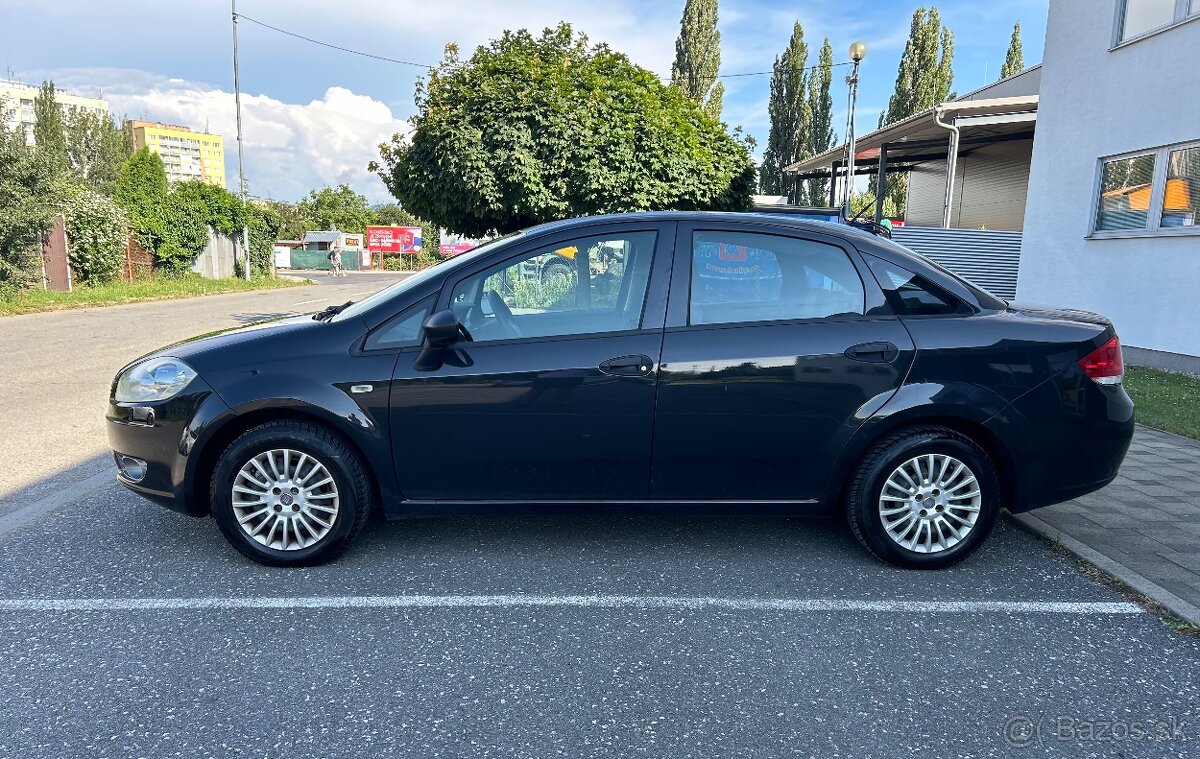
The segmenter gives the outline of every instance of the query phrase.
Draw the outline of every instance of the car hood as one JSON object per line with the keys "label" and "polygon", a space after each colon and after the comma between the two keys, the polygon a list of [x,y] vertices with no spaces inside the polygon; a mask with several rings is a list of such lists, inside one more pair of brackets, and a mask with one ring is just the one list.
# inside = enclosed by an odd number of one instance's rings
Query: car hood
{"label": "car hood", "polygon": [[169,356],[185,360],[197,370],[203,369],[198,364],[208,363],[204,360],[231,348],[255,341],[261,341],[328,327],[327,323],[315,320],[310,314],[263,321],[241,327],[235,327],[206,333],[158,348],[130,362],[121,371],[145,359],[160,356]]}

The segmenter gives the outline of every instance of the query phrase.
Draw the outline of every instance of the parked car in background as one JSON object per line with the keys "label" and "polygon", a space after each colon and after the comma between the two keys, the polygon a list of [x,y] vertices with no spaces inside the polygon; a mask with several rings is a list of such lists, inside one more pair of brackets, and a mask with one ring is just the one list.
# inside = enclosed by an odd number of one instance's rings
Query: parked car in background
{"label": "parked car in background", "polygon": [[[232,545],[251,559],[280,566],[326,562],[344,550],[377,508],[391,518],[546,508],[761,514],[843,513],[862,545],[886,561],[912,568],[942,568],[963,559],[985,540],[1001,507],[1024,512],[1100,488],[1115,477],[1132,436],[1134,407],[1122,387],[1121,347],[1112,323],[1095,313],[1011,306],[898,245],[850,227],[778,215],[665,212],[584,218],[545,225],[487,243],[356,303],[176,345],[137,359],[116,374],[109,397],[108,430],[122,484],[186,515],[213,516]],[[573,264],[563,277],[522,276],[523,269],[556,256]]]}

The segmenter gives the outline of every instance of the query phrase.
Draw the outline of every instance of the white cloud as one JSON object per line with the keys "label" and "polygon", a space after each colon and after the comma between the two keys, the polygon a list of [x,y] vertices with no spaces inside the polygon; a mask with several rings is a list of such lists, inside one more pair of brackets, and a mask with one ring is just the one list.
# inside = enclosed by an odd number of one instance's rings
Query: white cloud
{"label": "white cloud", "polygon": [[[345,87],[329,87],[320,99],[305,103],[287,103],[266,95],[242,93],[242,102],[247,182],[252,195],[294,200],[316,187],[346,183],[375,202],[391,199],[379,179],[366,170],[367,163],[378,158],[378,143],[389,141],[395,133],[408,134],[411,130],[407,122],[395,117],[387,105],[369,96],[357,94]],[[234,94],[211,85],[155,75],[143,71],[115,69],[73,69],[36,73],[63,87],[86,95],[101,90],[114,114],[173,123],[225,136],[227,187],[237,190],[236,116]]]}

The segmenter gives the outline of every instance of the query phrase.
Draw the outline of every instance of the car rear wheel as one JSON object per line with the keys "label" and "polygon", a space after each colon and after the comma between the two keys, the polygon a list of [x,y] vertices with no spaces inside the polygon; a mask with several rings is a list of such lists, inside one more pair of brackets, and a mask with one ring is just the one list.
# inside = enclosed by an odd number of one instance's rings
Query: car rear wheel
{"label": "car rear wheel", "polygon": [[212,512],[225,537],[241,554],[261,563],[277,566],[307,566],[330,561],[342,553],[364,525],[369,511],[370,488],[361,458],[337,436],[315,424],[278,420],[255,427],[242,434],[227,448],[215,467],[210,489]]}
{"label": "car rear wheel", "polygon": [[999,507],[999,487],[994,465],[985,451],[964,435],[943,427],[919,427],[896,433],[871,448],[856,472],[848,489],[846,506],[849,523],[858,540],[877,557],[901,567],[934,569],[946,567],[961,561],[982,544],[993,527]]}

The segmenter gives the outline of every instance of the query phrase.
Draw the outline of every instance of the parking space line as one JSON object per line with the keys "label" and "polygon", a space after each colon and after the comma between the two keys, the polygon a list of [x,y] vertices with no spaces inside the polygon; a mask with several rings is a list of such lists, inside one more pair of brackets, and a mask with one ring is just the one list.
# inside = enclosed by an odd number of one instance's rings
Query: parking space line
{"label": "parking space line", "polygon": [[131,598],[25,599],[0,599],[0,611],[54,612],[63,611],[123,611],[343,609],[552,608],[556,607],[614,609],[713,610],[807,613],[838,612],[881,613],[960,614],[997,613],[1101,615],[1129,615],[1143,612],[1136,604],[1124,602],[978,601],[932,601],[748,598],[600,595],[520,595],[415,595],[381,596],[267,597]]}

